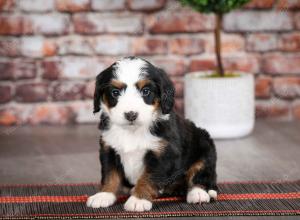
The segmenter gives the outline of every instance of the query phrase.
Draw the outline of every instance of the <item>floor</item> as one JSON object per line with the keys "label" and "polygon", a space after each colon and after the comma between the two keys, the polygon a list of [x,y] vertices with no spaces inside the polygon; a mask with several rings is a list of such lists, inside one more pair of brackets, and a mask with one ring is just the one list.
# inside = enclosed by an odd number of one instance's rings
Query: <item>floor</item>
{"label": "floor", "polygon": [[[81,125],[79,126],[61,126],[57,127],[49,126],[33,127],[19,126],[6,128],[1,126],[0,131],[0,184],[51,183],[63,183],[96,182],[100,181],[100,167],[98,157],[98,138],[99,134],[96,125]],[[292,180],[300,179],[300,122],[257,121],[253,134],[243,139],[227,140],[217,140],[216,143],[218,155],[217,174],[218,172],[218,182],[231,181]],[[275,219],[297,219],[293,217],[278,217]],[[238,217],[237,219],[257,219],[254,217]],[[274,217],[266,217],[258,219],[274,219]]]}

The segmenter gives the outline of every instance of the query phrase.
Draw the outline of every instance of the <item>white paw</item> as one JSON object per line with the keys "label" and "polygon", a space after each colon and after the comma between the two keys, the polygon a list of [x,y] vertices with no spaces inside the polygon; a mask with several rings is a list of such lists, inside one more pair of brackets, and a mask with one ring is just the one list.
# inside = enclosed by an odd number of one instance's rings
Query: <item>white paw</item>
{"label": "white paw", "polygon": [[140,199],[134,196],[130,196],[124,205],[125,210],[128,211],[134,211],[138,212],[149,211],[152,207],[152,202],[149,201],[145,199]]}
{"label": "white paw", "polygon": [[217,199],[217,191],[213,190],[208,190],[208,195],[209,193],[210,198]]}
{"label": "white paw", "polygon": [[187,195],[187,202],[190,203],[200,203],[200,204],[204,202],[208,203],[209,201],[210,203],[210,197],[208,193],[206,191],[199,187],[193,187],[192,190],[189,191]]}
{"label": "white paw", "polygon": [[88,207],[97,208],[103,207],[103,208],[111,206],[116,200],[116,196],[113,193],[109,192],[99,192],[94,195],[89,197],[86,203],[86,204]]}

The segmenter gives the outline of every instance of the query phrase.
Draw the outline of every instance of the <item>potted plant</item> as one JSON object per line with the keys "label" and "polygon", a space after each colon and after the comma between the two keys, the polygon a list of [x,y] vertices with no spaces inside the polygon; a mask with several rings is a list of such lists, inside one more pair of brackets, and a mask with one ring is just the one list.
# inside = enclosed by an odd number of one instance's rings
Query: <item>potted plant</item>
{"label": "potted plant", "polygon": [[188,5],[198,12],[209,13],[213,13],[216,15],[215,38],[216,70],[204,72],[195,72],[186,74],[185,79],[185,111],[186,117],[190,119],[200,126],[208,130],[213,138],[235,138],[244,136],[248,134],[253,130],[255,117],[254,112],[254,79],[253,74],[238,72],[226,72],[223,67],[221,53],[221,41],[222,19],[224,14],[247,3],[250,0],[180,0],[184,5]]}

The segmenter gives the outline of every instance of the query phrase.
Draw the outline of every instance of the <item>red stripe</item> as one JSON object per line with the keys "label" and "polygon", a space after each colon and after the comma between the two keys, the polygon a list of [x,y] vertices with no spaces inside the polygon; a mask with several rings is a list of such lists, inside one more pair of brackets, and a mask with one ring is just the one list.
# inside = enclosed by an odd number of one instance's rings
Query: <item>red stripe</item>
{"label": "red stripe", "polygon": [[[100,184],[95,182],[87,182],[85,183],[59,183],[39,184],[0,184],[0,188],[15,187],[42,187],[69,186],[100,186]],[[300,181],[300,180],[277,180],[279,181],[273,180],[275,181],[227,181],[218,183],[218,185],[240,184],[272,184],[291,183],[299,183]]]}
{"label": "red stripe", "polygon": [[[198,214],[199,215],[235,215],[268,214],[272,214],[276,213],[283,214],[289,213],[294,214],[300,214],[300,210],[236,210],[228,211],[230,210],[224,211],[195,211],[189,210],[191,211],[180,211],[158,212],[153,212],[149,211],[140,213],[141,212],[125,212],[127,211],[122,212],[96,213],[85,213],[77,214],[73,213],[57,214],[42,214],[40,213],[27,215],[25,216],[11,216],[12,217],[16,218],[29,217],[66,217],[71,216],[69,217],[92,216],[94,217],[99,216],[133,216],[143,216],[147,217],[147,215],[152,216],[158,216],[163,215],[168,216],[183,216],[187,215],[194,216]],[[5,217],[11,217],[7,216]]]}
{"label": "red stripe", "polygon": [[[81,196],[26,196],[0,197],[0,203],[53,203],[57,203],[80,202],[86,202],[88,195],[83,195]],[[239,200],[268,199],[300,199],[300,192],[296,192],[294,193],[261,193],[239,194],[219,194],[217,201],[235,200]],[[169,201],[179,201],[185,199],[181,197],[167,197],[165,198],[159,198],[155,200],[156,202]],[[120,197],[118,201],[124,201],[127,197]]]}

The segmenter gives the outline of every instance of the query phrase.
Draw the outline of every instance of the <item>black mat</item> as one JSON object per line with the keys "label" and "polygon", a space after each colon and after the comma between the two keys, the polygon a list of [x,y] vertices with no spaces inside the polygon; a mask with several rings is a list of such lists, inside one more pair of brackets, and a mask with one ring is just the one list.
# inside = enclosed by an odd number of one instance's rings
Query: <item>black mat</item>
{"label": "black mat", "polygon": [[85,218],[134,218],[153,217],[196,216],[247,216],[251,215],[260,216],[270,215],[274,216],[279,215],[300,215],[300,181],[295,181],[291,182],[255,182],[241,183],[223,183],[219,184],[220,193],[217,200],[207,204],[187,204],[184,198],[176,197],[168,197],[155,200],[152,211],[137,213],[124,211],[123,206],[126,197],[120,197],[117,203],[111,207],[105,208],[94,209],[86,207],[85,203],[88,195],[92,195],[98,191],[99,186],[95,184],[89,184],[37,185],[0,186],[0,218],[5,219],[30,219]]}

